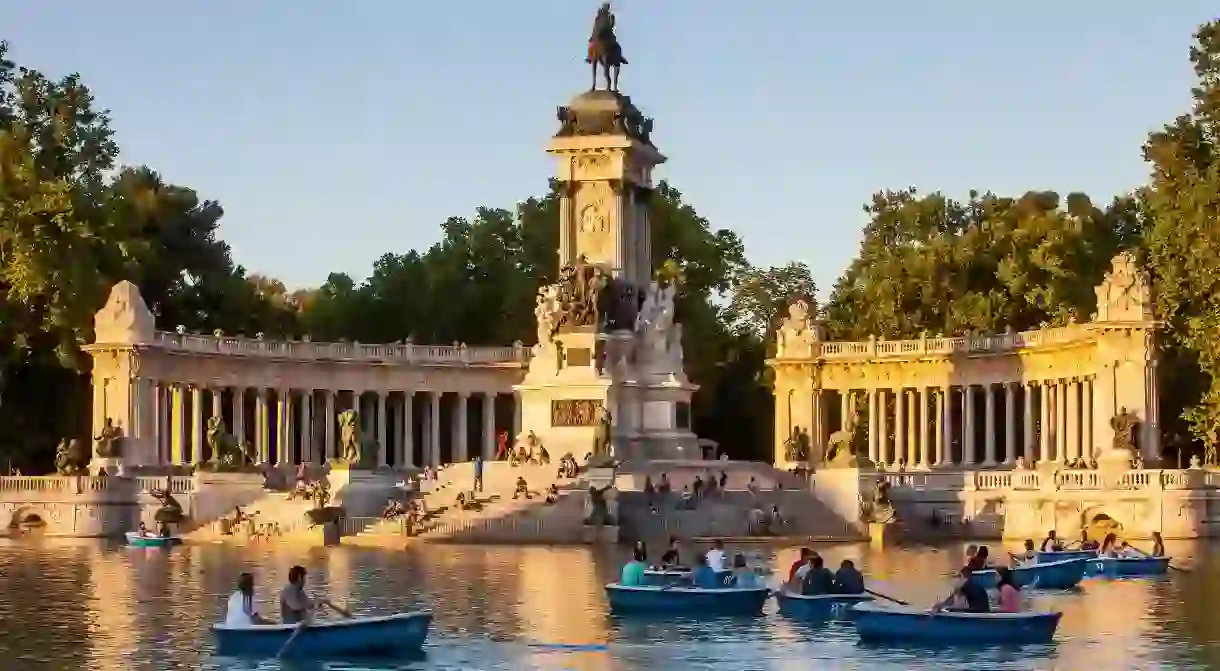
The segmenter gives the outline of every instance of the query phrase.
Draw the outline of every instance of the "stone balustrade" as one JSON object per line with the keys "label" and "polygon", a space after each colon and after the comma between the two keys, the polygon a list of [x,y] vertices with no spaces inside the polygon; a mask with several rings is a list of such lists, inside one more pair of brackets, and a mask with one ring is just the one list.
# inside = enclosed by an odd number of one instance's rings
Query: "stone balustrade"
{"label": "stone balustrade", "polygon": [[232,356],[261,357],[307,361],[336,361],[389,362],[420,365],[523,364],[528,362],[531,350],[520,343],[507,347],[470,347],[460,343],[454,345],[374,344],[335,342],[284,341],[214,335],[197,335],[158,331],[155,335],[154,344],[171,351],[199,354],[216,354]]}
{"label": "stone balustrade", "polygon": [[1121,473],[1112,485],[1107,483],[1102,472],[1095,470],[1064,470],[1049,472],[1030,470],[992,471],[971,471],[880,473],[861,473],[861,480],[870,483],[882,480],[899,489],[952,492],[965,490],[995,492],[1051,489],[1060,491],[1155,490],[1204,488],[1213,489],[1220,487],[1220,472],[1197,469],[1140,469]]}
{"label": "stone balustrade", "polygon": [[902,340],[888,340],[872,338],[866,341],[814,341],[807,356],[823,359],[880,358],[889,357],[908,357],[914,355],[1003,354],[1052,345],[1059,345],[1092,338],[1086,327],[1081,325],[1000,334],[955,337],[925,336],[918,339]]}

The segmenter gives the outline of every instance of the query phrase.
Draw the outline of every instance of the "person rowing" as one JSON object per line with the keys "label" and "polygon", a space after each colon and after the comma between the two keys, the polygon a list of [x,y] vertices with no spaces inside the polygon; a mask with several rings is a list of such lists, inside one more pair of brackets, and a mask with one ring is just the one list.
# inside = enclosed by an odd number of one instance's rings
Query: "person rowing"
{"label": "person rowing", "polygon": [[967,563],[966,568],[972,571],[982,571],[988,569],[989,557],[989,551],[986,545],[979,546],[974,554]]}
{"label": "person rowing", "polygon": [[824,566],[823,558],[815,554],[811,560],[811,567],[804,577],[801,584],[801,595],[823,595],[835,593],[835,581],[834,574]]}
{"label": "person rowing", "polygon": [[670,537],[668,549],[663,554],[661,558],[661,568],[666,569],[681,570],[683,567],[680,556],[680,540],[676,537]]}
{"label": "person rowing", "polygon": [[999,611],[1006,613],[1015,613],[1020,612],[1021,608],[1020,593],[1019,588],[1015,583],[1011,569],[1004,567],[999,567],[997,570],[999,577],[998,585],[999,597]]}
{"label": "person rowing", "polygon": [[288,576],[288,583],[282,590],[280,596],[281,620],[284,624],[305,624],[312,619],[313,615],[319,607],[324,605],[346,617],[351,617],[350,612],[328,600],[316,600],[309,597],[305,591],[306,569],[300,565],[291,567]]}
{"label": "person rowing", "polygon": [[1165,549],[1163,539],[1160,532],[1154,531],[1152,534],[1152,538],[1154,542],[1152,551],[1150,556],[1155,557],[1165,557]]}
{"label": "person rowing", "polygon": [[834,577],[834,584],[835,592],[839,594],[864,594],[866,590],[863,576],[850,559],[844,559]]}
{"label": "person rowing", "polygon": [[1037,556],[1032,539],[1026,539],[1024,542],[1024,551],[1019,554],[1009,553],[1012,560],[1012,566],[1015,567],[1025,564],[1032,564],[1037,562]]}
{"label": "person rowing", "polygon": [[1111,532],[1106,534],[1099,549],[1099,556],[1117,557],[1116,547],[1117,543],[1117,537],[1115,533]]}
{"label": "person rowing", "polygon": [[[802,568],[810,565],[810,558],[813,553],[808,547],[799,549],[799,559],[793,562],[790,568],[787,582],[793,591],[798,591],[799,584],[798,573]],[[803,578],[802,574],[799,578]]]}
{"label": "person rowing", "polygon": [[620,579],[620,584],[624,586],[639,586],[644,584],[645,571],[646,567],[646,557],[645,550],[641,547],[637,546],[633,551],[633,556],[632,560],[625,564],[622,569]]}
{"label": "person rowing", "polygon": [[240,627],[265,624],[269,624],[269,621],[259,615],[254,608],[254,592],[255,582],[252,574],[247,572],[241,574],[238,581],[236,590],[230,596],[227,603],[225,626]]}
{"label": "person rowing", "polygon": [[937,604],[930,611],[934,613],[944,610],[955,612],[990,613],[990,601],[986,590],[975,577],[970,567],[966,566],[959,571],[959,580],[949,597]]}

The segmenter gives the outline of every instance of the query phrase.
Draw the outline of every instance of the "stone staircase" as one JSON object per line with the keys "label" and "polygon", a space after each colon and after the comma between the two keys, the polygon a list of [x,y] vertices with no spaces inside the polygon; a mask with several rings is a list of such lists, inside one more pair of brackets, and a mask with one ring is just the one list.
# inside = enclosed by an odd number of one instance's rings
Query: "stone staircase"
{"label": "stone staircase", "polygon": [[[290,499],[288,492],[278,491],[267,491],[264,495],[242,507],[246,513],[252,515],[255,527],[261,528],[269,524],[274,527],[278,526],[278,531],[281,536],[288,536],[310,531],[310,522],[306,514],[313,507],[313,503],[305,498]],[[227,535],[223,533],[221,520],[215,520],[185,535],[184,539],[190,541],[215,540],[244,540],[248,535],[245,524],[233,533]]]}

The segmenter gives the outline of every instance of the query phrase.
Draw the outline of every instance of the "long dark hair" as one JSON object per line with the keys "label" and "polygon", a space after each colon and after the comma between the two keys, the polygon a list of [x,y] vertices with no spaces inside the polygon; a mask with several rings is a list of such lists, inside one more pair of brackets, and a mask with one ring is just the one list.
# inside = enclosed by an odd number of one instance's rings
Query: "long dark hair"
{"label": "long dark hair", "polygon": [[996,569],[999,577],[998,587],[1002,587],[1006,585],[1013,587],[1015,589],[1020,590],[1019,586],[1015,584],[1011,570],[1007,567],[1000,566]]}

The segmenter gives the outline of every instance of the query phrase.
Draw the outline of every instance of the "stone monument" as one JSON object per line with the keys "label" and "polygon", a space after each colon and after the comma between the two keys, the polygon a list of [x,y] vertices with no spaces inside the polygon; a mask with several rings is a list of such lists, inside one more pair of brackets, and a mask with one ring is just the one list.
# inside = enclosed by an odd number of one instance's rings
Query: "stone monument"
{"label": "stone monument", "polygon": [[653,191],[653,170],[667,159],[652,142],[652,123],[617,86],[617,69],[626,62],[614,31],[615,17],[607,4],[599,11],[589,43],[588,61],[595,67],[609,65],[606,89],[589,89],[558,109],[559,128],[547,151],[558,159],[557,178],[561,185],[558,281],[539,289],[536,310],[538,340],[527,376],[516,388],[522,403],[522,431],[534,431],[552,454],[570,452],[578,458],[608,446],[597,438],[607,411],[611,419],[608,452],[614,459],[700,458],[695,436],[690,429],[690,397],[696,389],[684,375],[680,325],[675,321],[674,308],[678,287],[671,278],[653,275],[649,199]]}

